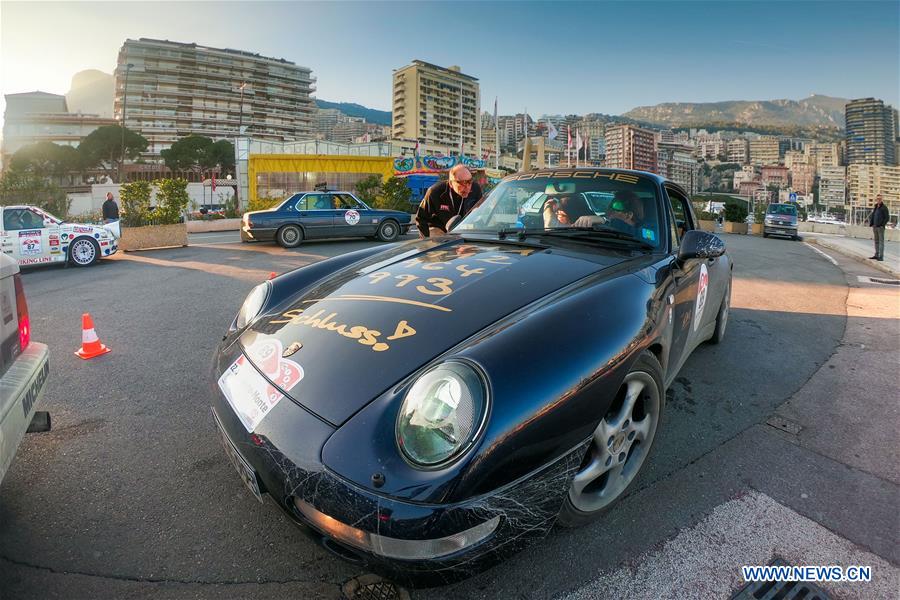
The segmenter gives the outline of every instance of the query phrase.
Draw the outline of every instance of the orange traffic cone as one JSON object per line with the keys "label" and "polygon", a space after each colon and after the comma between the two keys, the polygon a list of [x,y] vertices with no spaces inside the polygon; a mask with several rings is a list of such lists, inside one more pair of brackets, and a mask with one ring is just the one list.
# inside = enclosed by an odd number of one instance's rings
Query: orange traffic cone
{"label": "orange traffic cone", "polygon": [[277,277],[277,273],[275,272],[270,272],[268,279],[270,280],[275,278]]}
{"label": "orange traffic cone", "polygon": [[101,343],[95,331],[93,322],[91,317],[88,313],[84,313],[82,317],[82,347],[74,353],[79,357],[86,360],[110,352],[110,348]]}

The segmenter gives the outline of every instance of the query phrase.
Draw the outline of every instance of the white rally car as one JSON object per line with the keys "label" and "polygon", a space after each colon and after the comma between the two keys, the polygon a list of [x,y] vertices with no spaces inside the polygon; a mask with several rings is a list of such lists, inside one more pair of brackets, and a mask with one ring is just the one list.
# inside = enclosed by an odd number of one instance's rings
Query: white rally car
{"label": "white rally car", "polygon": [[68,261],[77,266],[89,266],[94,264],[102,257],[110,256],[118,250],[118,240],[121,230],[118,222],[102,225],[66,223],[35,206],[18,205],[14,206],[0,206],[0,250],[14,259],[21,266],[29,266],[58,263]]}

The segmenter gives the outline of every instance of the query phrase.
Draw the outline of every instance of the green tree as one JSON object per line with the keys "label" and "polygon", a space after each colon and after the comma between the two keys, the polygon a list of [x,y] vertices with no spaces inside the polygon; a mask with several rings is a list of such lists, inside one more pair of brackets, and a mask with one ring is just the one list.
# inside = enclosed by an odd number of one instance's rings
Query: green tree
{"label": "green tree", "polygon": [[355,188],[356,193],[359,198],[368,205],[372,206],[381,190],[382,182],[382,177],[376,174],[372,174],[357,182]]}
{"label": "green tree", "polygon": [[158,206],[154,216],[157,224],[174,224],[182,222],[182,216],[190,200],[187,190],[187,180],[181,178],[173,179],[169,178],[156,181]]}
{"label": "green tree", "polygon": [[74,147],[58,145],[51,142],[43,141],[21,147],[10,159],[9,168],[22,171],[28,170],[41,177],[62,177],[73,171],[80,171],[81,163],[79,153]]}
{"label": "green tree", "polygon": [[[119,167],[122,162],[122,138],[123,132],[121,126],[109,125],[97,129],[90,133],[78,146],[78,151],[83,167],[87,169],[98,167],[113,180],[117,177]],[[148,140],[136,132],[125,128],[124,134],[125,146],[125,160],[134,160],[138,158],[140,153],[146,150],[149,144]]]}
{"label": "green tree", "polygon": [[224,171],[233,170],[235,165],[233,144],[225,139],[214,142],[207,136],[190,135],[175,142],[171,148],[161,151],[161,155],[167,167],[174,172],[181,171],[192,171],[198,174],[218,166]]}
{"label": "green tree", "polygon": [[728,203],[725,207],[724,212],[725,220],[730,222],[739,223],[743,223],[748,215],[748,209],[741,203]]}
{"label": "green tree", "polygon": [[21,204],[37,206],[60,218],[67,218],[70,202],[65,192],[42,176],[28,170],[11,169],[7,170],[0,181],[0,205],[10,205]]}
{"label": "green tree", "polygon": [[147,181],[135,181],[121,186],[120,197],[122,205],[122,225],[134,227],[145,225],[150,217],[150,208],[151,186]]}
{"label": "green tree", "polygon": [[374,207],[377,208],[395,210],[406,212],[412,212],[414,207],[409,201],[411,197],[412,193],[406,183],[405,179],[392,176],[382,184],[380,192],[374,202]]}

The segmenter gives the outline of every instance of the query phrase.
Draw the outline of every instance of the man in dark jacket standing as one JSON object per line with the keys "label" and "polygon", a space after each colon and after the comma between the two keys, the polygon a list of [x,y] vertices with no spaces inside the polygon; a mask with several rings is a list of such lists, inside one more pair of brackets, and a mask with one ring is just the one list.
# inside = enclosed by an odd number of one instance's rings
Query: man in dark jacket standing
{"label": "man in dark jacket standing", "polygon": [[873,229],[875,249],[875,255],[869,258],[875,260],[884,261],[884,241],[885,227],[889,219],[889,215],[887,207],[883,204],[882,195],[878,194],[875,201],[875,206],[868,219],[868,223]]}
{"label": "man in dark jacket standing", "polygon": [[449,171],[449,180],[445,182],[439,182],[429,188],[426,193],[417,210],[415,220],[421,236],[426,238],[433,234],[440,235],[447,232],[447,223],[454,216],[464,217],[482,199],[482,192],[480,186],[473,181],[471,172],[463,165],[456,165]]}
{"label": "man in dark jacket standing", "polygon": [[105,223],[109,223],[120,219],[119,210],[112,193],[108,192],[105,201],[102,206],[102,215]]}

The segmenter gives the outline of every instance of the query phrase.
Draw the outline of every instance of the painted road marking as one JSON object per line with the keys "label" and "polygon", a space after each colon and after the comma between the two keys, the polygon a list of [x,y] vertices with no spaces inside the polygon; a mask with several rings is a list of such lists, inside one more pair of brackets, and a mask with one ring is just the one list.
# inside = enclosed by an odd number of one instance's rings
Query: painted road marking
{"label": "painted road marking", "polygon": [[805,245],[824,257],[835,266],[838,266],[838,262],[832,257],[826,253],[812,245],[803,241],[804,245]]}

